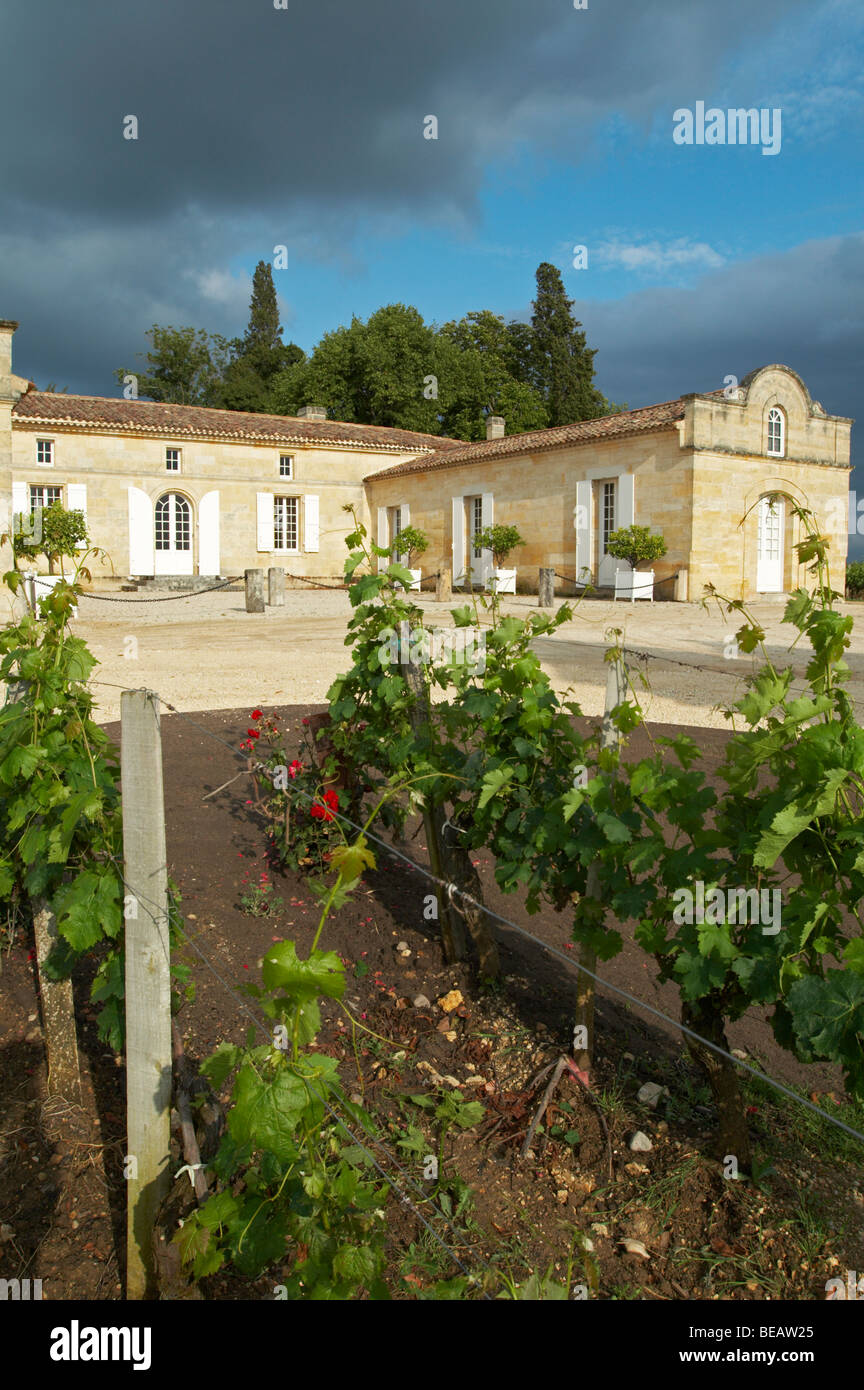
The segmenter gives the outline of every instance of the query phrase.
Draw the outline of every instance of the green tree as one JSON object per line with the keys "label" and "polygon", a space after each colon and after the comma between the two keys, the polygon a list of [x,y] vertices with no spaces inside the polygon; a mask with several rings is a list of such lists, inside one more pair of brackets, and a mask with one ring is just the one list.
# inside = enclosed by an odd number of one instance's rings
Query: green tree
{"label": "green tree", "polygon": [[406,526],[394,539],[392,550],[394,555],[405,557],[405,562],[409,568],[425,553],[429,545],[429,540],[425,532],[412,526]]}
{"label": "green tree", "polygon": [[283,413],[295,413],[302,404],[319,403],[326,407],[330,418],[437,434],[442,432],[442,415],[453,398],[452,372],[447,371],[458,355],[450,342],[442,342],[433,327],[426,324],[418,309],[398,303],[381,307],[365,323],[355,315],[350,325],[325,334],[307,362],[296,364],[278,376],[273,387],[274,408]]}
{"label": "green tree", "polygon": [[124,377],[136,375],[138,395],[158,402],[205,406],[218,404],[222,377],[229,356],[229,343],[219,335],[209,335],[202,330],[191,327],[176,328],[154,324],[145,334],[151,345],[147,353],[136,354],[146,360],[147,371],[133,373],[126,366],[116,369],[114,374],[120,385],[124,385]]}
{"label": "green tree", "polygon": [[25,524],[22,513],[13,531],[13,550],[15,569],[19,558],[35,556],[41,554],[47,558],[51,576],[55,573],[55,564],[65,558],[77,559],[79,550],[89,545],[88,530],[84,513],[78,510],[67,511],[58,501],[45,508],[34,509]]}
{"label": "green tree", "polygon": [[474,535],[474,544],[491,551],[496,568],[503,567],[509,555],[515,549],[526,544],[524,539],[516,526],[503,524],[493,524],[482,529]]}
{"label": "green tree", "polygon": [[629,561],[633,570],[641,563],[661,558],[667,551],[666,543],[661,535],[653,535],[647,526],[632,525],[612,532],[606,543],[606,550],[611,556]]}
{"label": "green tree", "polygon": [[533,333],[530,357],[535,387],[541,394],[546,406],[550,427],[612,414],[615,409],[594,385],[594,358],[597,350],[588,348],[582,324],[571,314],[574,301],[567,297],[560,271],[550,263],[541,263],[536,272],[537,288],[531,323]]}
{"label": "green tree", "polygon": [[276,292],[270,263],[260,260],[254,270],[249,320],[244,338],[231,340],[230,346],[232,356],[224,370],[219,403],[226,409],[265,412],[273,409],[272,384],[279,373],[304,360],[305,354],[296,344],[283,344]]}
{"label": "green tree", "polygon": [[454,438],[479,439],[485,437],[485,419],[487,415],[500,415],[505,418],[508,434],[543,428],[547,422],[546,406],[540,394],[523,375],[519,354],[520,339],[509,330],[502,317],[487,310],[470,312],[460,320],[443,324],[439,336],[458,351],[449,367],[451,373],[448,396],[452,396],[443,417],[443,431]]}

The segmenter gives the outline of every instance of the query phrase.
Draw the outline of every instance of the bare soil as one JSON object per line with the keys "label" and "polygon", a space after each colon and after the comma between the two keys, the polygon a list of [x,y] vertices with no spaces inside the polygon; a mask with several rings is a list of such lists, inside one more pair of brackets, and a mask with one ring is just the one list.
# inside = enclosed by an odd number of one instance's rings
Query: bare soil
{"label": "bare soil", "polygon": [[[377,1117],[385,1146],[406,1171],[398,1179],[462,1263],[500,1288],[506,1274],[521,1282],[530,1268],[571,1279],[602,1299],[824,1299],[826,1279],[864,1266],[864,1160],[859,1146],[757,1083],[748,1088],[750,1131],[760,1157],[774,1168],[761,1184],[728,1181],[713,1146],[711,1106],[675,1032],[605,989],[599,999],[598,1057],[590,1097],[576,1081],[563,1079],[552,1111],[527,1160],[517,1156],[543,1089],[536,1075],[569,1049],[576,974],[508,927],[498,932],[506,974],[499,991],[479,992],[469,968],[445,965],[434,925],[423,918],[428,882],[383,851],[361,889],[325,928],[325,943],[347,963],[349,1020],[336,1006],[325,1007],[320,1047],[341,1059],[343,1079]],[[124,1230],[124,1070],[96,1036],[84,965],[76,982],[84,1077],[83,1107],[47,1102],[33,945],[21,931],[4,954],[0,1013],[0,1277],[42,1278],[45,1298],[108,1300],[122,1297]],[[178,1017],[188,1055],[200,1061],[222,1040],[242,1041],[250,1020],[233,988],[253,979],[271,941],[289,937],[308,950],[318,911],[302,877],[274,872],[250,781],[244,777],[208,800],[201,799],[236,773],[238,761],[208,735],[239,745],[249,721],[248,708],[162,720],[170,872],[180,888],[196,995]],[[481,1124],[446,1141],[441,1194],[451,1203],[453,1228],[437,1217],[419,1163],[397,1148],[410,1122],[427,1124],[409,1094],[453,1088],[487,1108]],[[458,1273],[457,1265],[393,1198],[388,1215],[392,1281],[397,1298],[415,1298],[436,1279]],[[774,1076],[803,1087],[824,1107],[849,1117],[838,1076],[829,1068],[803,1068],[775,1045],[767,1021],[755,1012],[730,1029],[730,1042]],[[677,1018],[675,991],[658,989],[643,955],[629,939],[621,955],[601,968],[607,980]],[[529,918],[515,897],[501,897],[486,858],[477,862],[488,905],[559,949],[567,946],[568,921],[550,910]],[[182,1280],[163,1295],[224,1300],[273,1298],[279,1267],[253,1283],[224,1272],[191,1291]],[[281,906],[274,917],[252,918],[239,907],[245,879],[272,874]],[[638,1103],[635,1092],[648,1080],[668,1088],[656,1111]],[[693,729],[711,760],[722,756],[722,734]],[[192,1200],[184,1176],[165,1219],[173,1222]],[[424,865],[423,831],[412,829],[402,851]],[[297,728],[314,705],[279,708],[284,722]],[[631,1152],[628,1141],[638,1129],[652,1140],[650,1152]],[[453,988],[462,992],[462,1004],[446,1014],[439,1002]],[[628,1253],[624,1241],[640,1241],[645,1253]]]}

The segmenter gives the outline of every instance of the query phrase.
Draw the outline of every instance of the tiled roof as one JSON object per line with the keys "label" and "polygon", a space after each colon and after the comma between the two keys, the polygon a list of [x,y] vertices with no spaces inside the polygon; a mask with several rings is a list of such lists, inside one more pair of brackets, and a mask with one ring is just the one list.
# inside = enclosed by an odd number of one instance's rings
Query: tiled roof
{"label": "tiled roof", "polygon": [[[378,479],[513,456],[520,456],[612,437],[639,434],[669,427],[684,417],[686,396],[674,400],[612,415],[565,425],[464,444],[451,444],[421,458],[409,460],[371,475]],[[709,396],[723,396],[722,390],[705,394]]]}
{"label": "tiled roof", "polygon": [[13,405],[13,425],[90,429],[100,432],[117,431],[179,439],[184,437],[255,443],[335,445],[373,451],[446,453],[447,448],[462,447],[463,442],[402,429],[274,415],[256,414],[157,402],[61,394],[30,389]]}

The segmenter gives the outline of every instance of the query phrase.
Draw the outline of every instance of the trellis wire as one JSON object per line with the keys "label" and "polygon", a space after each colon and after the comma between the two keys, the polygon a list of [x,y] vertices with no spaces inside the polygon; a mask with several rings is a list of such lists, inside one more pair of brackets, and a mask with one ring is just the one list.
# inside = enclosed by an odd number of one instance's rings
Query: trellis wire
{"label": "trellis wire", "polygon": [[[596,983],[656,1017],[753,1076],[863,1143],[864,1134],[833,1116],[766,1073],[762,1072],[687,1026],[564,954],[551,944],[543,941],[510,919],[496,912],[458,886],[436,876],[428,869],[414,861],[370,831],[358,825],[340,811],[330,811],[333,816],[378,845],[448,893],[451,898],[455,894],[562,962],[571,969],[586,974]],[[153,692],[166,708],[227,749],[236,757],[245,757],[243,753]],[[264,776],[268,775],[264,765],[247,757],[250,772],[259,770]],[[315,797],[296,788],[296,794],[311,802]]]}

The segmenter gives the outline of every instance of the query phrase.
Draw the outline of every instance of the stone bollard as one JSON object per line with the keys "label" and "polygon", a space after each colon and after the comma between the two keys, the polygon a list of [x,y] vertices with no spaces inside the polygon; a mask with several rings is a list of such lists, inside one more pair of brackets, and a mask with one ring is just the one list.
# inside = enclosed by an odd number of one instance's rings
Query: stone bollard
{"label": "stone bollard", "polygon": [[285,606],[285,569],[280,567],[269,567],[268,572],[268,605],[273,606]]}
{"label": "stone bollard", "polygon": [[452,592],[451,569],[442,566],[438,574],[436,581],[436,590],[435,594],[436,602],[448,603],[452,601]]}
{"label": "stone bollard", "polygon": [[554,568],[540,567],[539,572],[538,597],[538,606],[545,607],[554,607],[554,581],[555,575]]}
{"label": "stone bollard", "polygon": [[260,568],[245,569],[245,596],[247,613],[264,613],[265,609],[264,592],[264,570]]}

